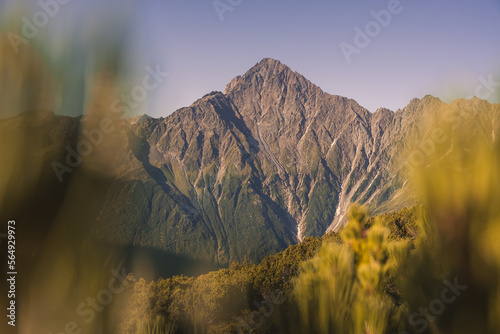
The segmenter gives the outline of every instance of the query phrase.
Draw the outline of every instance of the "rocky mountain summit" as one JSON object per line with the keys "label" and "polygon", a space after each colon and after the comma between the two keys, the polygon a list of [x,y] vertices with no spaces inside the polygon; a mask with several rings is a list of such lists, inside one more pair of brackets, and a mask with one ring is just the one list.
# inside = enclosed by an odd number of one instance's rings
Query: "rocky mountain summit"
{"label": "rocky mountain summit", "polygon": [[[377,203],[387,198],[391,192],[390,186],[382,187],[387,177],[380,148],[385,129],[393,116],[392,112],[382,109],[373,115],[353,100],[328,94],[288,67],[273,59],[264,59],[242,76],[234,78],[227,86],[224,92],[213,92],[164,119],[143,119],[141,123],[131,123],[132,136],[141,143],[141,150],[135,154],[145,167],[147,181],[141,183],[141,187],[133,186],[138,180],[130,180],[130,191],[124,192],[117,189],[113,200],[126,203],[127,211],[120,215],[113,205],[106,205],[101,216],[102,228],[124,231],[126,238],[155,247],[165,247],[174,252],[185,252],[187,246],[190,254],[200,257],[209,255],[219,263],[245,258],[258,259],[267,254],[280,250],[309,236],[318,236],[330,229],[338,229],[343,221],[348,204],[354,200]],[[130,212],[143,212],[133,229],[129,222]],[[148,230],[161,232],[146,236]],[[124,188],[121,179],[116,187]]]}
{"label": "rocky mountain summit", "polygon": [[[448,106],[440,100],[431,96],[413,100],[405,109],[395,112],[382,108],[372,114],[352,99],[328,94],[302,76],[277,60],[265,58],[244,74],[233,79],[222,92],[213,92],[167,117],[158,119],[146,118],[130,126],[134,140],[140,142],[140,150],[134,155],[145,167],[139,171],[142,177],[127,177],[128,191],[123,191],[123,179],[116,183],[113,200],[125,204],[119,210],[113,205],[106,205],[101,215],[102,228],[124,231],[121,242],[130,242],[215,261],[223,264],[247,257],[255,261],[311,236],[319,236],[328,231],[340,229],[344,222],[347,209],[351,202],[363,203],[380,212],[398,208],[409,203],[401,198],[405,182],[400,171],[405,165],[397,156],[405,147],[405,139],[423,140],[425,136],[415,124],[438,107]],[[135,220],[131,225],[131,212]]]}
{"label": "rocky mountain summit", "polygon": [[[269,254],[277,252],[310,236],[318,236],[343,226],[347,209],[351,201],[365,204],[377,213],[392,210],[413,203],[408,191],[404,172],[413,168],[401,153],[419,149],[431,136],[421,124],[469,126],[471,117],[477,117],[478,132],[498,139],[498,106],[476,99],[456,101],[449,105],[432,96],[412,100],[406,108],[394,112],[381,107],[373,114],[351,99],[326,93],[302,76],[277,60],[265,58],[244,74],[233,79],[222,92],[213,92],[164,118],[139,117],[120,121],[124,138],[119,141],[122,147],[114,153],[120,155],[117,176],[111,181],[92,233],[101,240],[126,246],[148,248],[197,260],[210,261],[223,265],[246,258],[257,261]],[[51,120],[53,126],[77,127],[81,118],[64,118],[64,122]],[[60,139],[48,137],[47,142],[57,143]],[[72,145],[76,145],[76,138],[70,138]],[[486,108],[492,112],[481,112]]]}

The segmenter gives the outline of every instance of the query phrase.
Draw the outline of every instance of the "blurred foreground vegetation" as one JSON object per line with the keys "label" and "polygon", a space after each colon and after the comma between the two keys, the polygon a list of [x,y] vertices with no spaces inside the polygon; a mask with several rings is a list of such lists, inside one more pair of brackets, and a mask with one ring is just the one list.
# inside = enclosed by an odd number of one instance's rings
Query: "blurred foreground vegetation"
{"label": "blurred foreground vegetation", "polygon": [[[332,233],[319,238],[308,238],[280,253],[266,257],[261,263],[233,263],[230,267],[197,277],[176,276],[151,282],[139,278],[128,286],[128,294],[116,296],[113,309],[109,308],[99,317],[86,318],[85,333],[115,333],[401,333],[500,333],[500,149],[498,145],[498,105],[484,105],[477,99],[468,103],[475,106],[475,114],[457,104],[457,111],[434,109],[435,119],[422,115],[424,125],[414,125],[423,135],[421,141],[407,140],[419,150],[408,152],[419,164],[410,166],[409,184],[423,206],[371,218],[365,209],[354,205],[350,211],[348,223],[340,233]],[[115,176],[116,158],[125,137],[116,131],[71,176],[67,184],[56,183],[52,170],[45,167],[36,144],[51,146],[44,129],[23,126],[21,131],[12,129],[0,132],[0,156],[5,157],[0,165],[0,199],[4,223],[13,216],[20,220],[18,263],[23,278],[19,282],[20,320],[19,333],[41,333],[53,328],[70,328],[82,301],[92,300],[110,280],[109,272],[122,267],[122,254],[95,247],[89,240],[88,222],[96,219],[110,182]],[[37,41],[26,44],[19,55],[12,53],[12,47],[5,38],[0,46],[2,118],[23,111],[33,114],[35,123],[48,117],[47,110],[56,110],[58,114],[85,114],[86,126],[89,130],[105,115],[116,121],[123,116],[109,113],[106,108],[119,94],[119,86],[124,85],[121,43],[106,43],[107,39],[120,41],[116,34],[101,34],[106,40],[92,45],[82,44],[89,58],[101,61],[86,63],[63,62],[46,39],[40,38],[38,43],[44,47],[37,51]],[[60,137],[79,137],[79,129],[69,128]],[[489,115],[488,122],[474,117],[480,114]],[[115,330],[115,317],[119,318],[120,328]],[[55,154],[49,161],[59,161]],[[79,49],[67,47],[76,54]]]}
{"label": "blurred foreground vegetation", "polygon": [[423,164],[413,166],[409,182],[422,205],[371,218],[364,207],[351,205],[348,224],[338,233],[332,233],[320,238],[309,238],[276,255],[268,256],[259,264],[233,263],[231,267],[197,277],[175,277],[148,283],[142,280],[135,281],[130,291],[128,312],[122,324],[122,332],[134,333],[138,323],[163,321],[176,328],[176,333],[471,333],[500,333],[500,323],[500,151],[494,130],[481,137],[466,135],[435,122],[442,134]]}
{"label": "blurred foreground vegetation", "polygon": [[[123,314],[124,318],[120,332],[135,333],[144,333],[145,321],[152,327],[159,324],[165,329],[161,332],[152,330],[147,333],[223,333],[252,331],[256,333],[291,332],[330,332],[331,326],[315,321],[318,310],[309,310],[301,301],[308,299],[313,290],[330,281],[340,283],[338,273],[328,264],[338,256],[347,256],[339,261],[348,260],[350,267],[349,280],[358,281],[358,275],[367,278],[356,289],[377,289],[376,297],[384,296],[392,306],[401,305],[401,297],[394,287],[393,277],[389,275],[399,259],[386,260],[399,251],[407,253],[417,234],[417,219],[421,207],[413,207],[370,219],[361,208],[353,208],[351,223],[340,234],[331,233],[320,238],[310,237],[280,253],[266,257],[258,266],[247,262],[233,264],[228,268],[197,277],[176,276],[148,283],[143,279],[135,280],[130,290],[128,313]],[[346,305],[336,305],[334,300],[322,300],[318,306],[329,313],[339,315],[351,313]],[[351,307],[370,307],[370,302],[376,302],[375,298],[366,298]],[[311,312],[312,321],[297,318],[290,315]],[[318,291],[318,298],[329,297],[334,291]],[[370,272],[374,263],[381,259],[385,265]],[[372,287],[372,274],[381,276]],[[296,327],[294,321],[299,321],[304,328]],[[329,269],[321,273],[317,273],[324,266]],[[353,271],[355,263],[359,263],[357,272]],[[344,253],[348,249],[353,251],[351,255]],[[345,309],[339,313],[337,306]],[[337,289],[345,289],[339,284]],[[172,331],[173,325],[178,331]]]}

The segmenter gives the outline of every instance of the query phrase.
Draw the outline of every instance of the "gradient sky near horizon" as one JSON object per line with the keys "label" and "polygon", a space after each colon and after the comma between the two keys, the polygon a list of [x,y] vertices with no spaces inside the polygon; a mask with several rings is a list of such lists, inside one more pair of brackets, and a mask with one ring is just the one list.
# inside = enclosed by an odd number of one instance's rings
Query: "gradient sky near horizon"
{"label": "gradient sky near horizon", "polygon": [[[365,28],[366,24],[374,19],[370,11],[387,9],[389,0],[284,1],[244,0],[231,11],[225,12],[221,22],[211,0],[158,1],[148,0],[142,2],[142,17],[151,35],[147,40],[148,48],[152,49],[150,62],[162,62],[171,75],[159,98],[161,107],[153,112],[154,116],[166,115],[180,107],[187,106],[208,92],[223,89],[232,78],[245,72],[263,58],[268,57],[277,59],[303,75],[328,93],[354,98],[361,105],[373,112],[381,106],[396,110],[407,105],[412,98],[432,94],[446,101],[461,97],[471,97],[482,80],[478,78],[493,75],[494,81],[500,83],[500,2],[489,0],[442,0],[422,1],[401,0],[402,13],[392,16],[391,22],[358,54],[354,54],[350,65],[346,60],[339,45],[344,42],[354,45],[355,27]],[[491,94],[490,100],[498,103],[498,94]],[[482,95],[489,92],[483,89]]]}
{"label": "gradient sky near horizon", "polygon": [[[130,48],[136,56],[136,65],[139,70],[157,64],[171,75],[153,94],[151,102],[140,112],[156,117],[168,115],[179,108],[187,106],[211,91],[222,91],[233,77],[243,74],[263,58],[270,57],[281,61],[329,93],[352,98],[373,113],[379,106],[395,110],[406,106],[412,98],[431,94],[449,102],[457,98],[474,96],[477,87],[490,76],[498,83],[497,92],[500,87],[500,0],[400,0],[402,12],[392,16],[391,21],[367,46],[352,56],[352,63],[347,62],[340,48],[342,42],[354,45],[355,26],[364,30],[367,23],[374,20],[371,11],[386,10],[391,0],[239,0],[220,0],[223,4],[242,2],[223,14],[224,20],[219,19],[213,0],[166,0],[120,1],[114,0],[115,6],[126,7],[133,20],[127,29],[131,31]],[[77,3],[84,22],[94,16],[104,1],[88,0],[89,10],[81,10],[82,4]],[[491,102],[499,102],[499,94],[489,94],[485,87],[481,89]],[[111,5],[100,17],[108,17],[115,12]],[[75,22],[74,14],[68,22]],[[76,2],[65,6],[77,6]]]}

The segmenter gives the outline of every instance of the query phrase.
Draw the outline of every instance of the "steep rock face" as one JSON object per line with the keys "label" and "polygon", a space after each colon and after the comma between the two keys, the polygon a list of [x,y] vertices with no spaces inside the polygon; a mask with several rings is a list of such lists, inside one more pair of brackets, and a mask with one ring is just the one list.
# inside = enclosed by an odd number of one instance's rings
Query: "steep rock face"
{"label": "steep rock face", "polygon": [[272,182],[271,175],[276,173],[280,181],[276,187],[297,225],[297,238],[322,234],[335,219],[336,207],[345,201],[349,194],[342,194],[342,187],[351,171],[360,174],[366,173],[369,166],[368,156],[374,154],[374,144],[371,133],[371,115],[367,110],[361,107],[353,100],[325,93],[302,76],[276,60],[264,59],[244,75],[236,78],[227,86],[224,92],[235,104],[259,145],[259,151],[267,183]]}
{"label": "steep rock face", "polygon": [[[128,231],[123,241],[131,238],[133,243],[224,263],[248,257],[255,260],[313,235],[318,236],[330,229],[339,228],[344,220],[348,204],[353,201],[369,202],[380,195],[380,184],[384,184],[389,174],[385,169],[380,148],[383,136],[395,113],[382,108],[374,116],[351,99],[328,94],[288,67],[273,59],[264,59],[243,75],[231,80],[223,93],[213,91],[187,108],[183,108],[166,118],[157,119],[141,118],[141,122],[130,121],[129,137],[132,150],[144,168],[134,172],[142,178],[127,177],[124,192],[123,177],[116,181],[110,200],[127,203],[124,214],[117,213],[115,205],[106,205],[101,216],[100,236],[111,230]],[[127,216],[136,211],[133,228]]]}
{"label": "steep rock face", "polygon": [[[109,200],[127,203],[127,210],[121,217],[116,215],[115,205],[105,205],[101,219],[107,230],[128,230],[130,226],[128,214],[135,218],[135,227],[127,234],[136,244],[223,263],[247,256],[252,259],[261,258],[268,252],[277,251],[296,241],[292,221],[285,209],[279,206],[262,191],[260,169],[251,157],[256,154],[258,146],[230,100],[221,93],[212,93],[193,103],[191,107],[181,109],[165,119],[147,119],[138,125],[132,124],[128,132],[135,157],[144,165],[140,173],[146,175],[144,180],[128,179],[125,186],[121,178],[116,181],[110,192],[115,193]],[[130,187],[130,191],[121,191],[124,187]],[[135,204],[135,198],[141,199]]]}
{"label": "steep rock face", "polygon": [[[412,100],[406,108],[395,112],[382,108],[372,114],[351,99],[328,94],[280,62],[272,59],[263,59],[246,73],[233,79],[223,92],[213,92],[167,117],[156,119],[144,116],[117,122],[121,148],[114,153],[119,156],[115,177],[112,181],[92,233],[100,239],[123,245],[157,250],[194,259],[224,264],[246,258],[257,261],[309,236],[317,236],[342,227],[348,206],[352,202],[364,203],[379,212],[397,209],[412,202],[403,172],[412,167],[402,157],[403,153],[416,149],[429,138],[428,125],[459,127],[474,135],[482,135],[494,141],[498,140],[499,118],[498,105],[492,105],[478,99],[458,100],[449,105],[431,96]],[[61,127],[56,133],[67,133],[64,118],[56,117],[52,127]],[[71,119],[72,129],[85,120]],[[65,141],[75,142],[77,137]]]}

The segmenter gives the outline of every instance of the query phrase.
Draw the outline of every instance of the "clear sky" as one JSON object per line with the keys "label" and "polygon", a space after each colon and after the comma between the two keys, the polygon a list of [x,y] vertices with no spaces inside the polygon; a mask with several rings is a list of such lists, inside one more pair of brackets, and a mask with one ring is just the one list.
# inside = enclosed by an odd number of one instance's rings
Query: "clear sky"
{"label": "clear sky", "polygon": [[[170,74],[168,82],[161,87],[155,109],[148,112],[156,116],[168,114],[181,107],[190,105],[196,99],[213,90],[222,90],[233,77],[242,74],[261,59],[267,57],[278,59],[303,75],[329,93],[353,98],[372,112],[381,106],[395,110],[408,104],[412,98],[432,94],[446,101],[473,95],[483,76],[486,80],[491,74],[495,83],[500,81],[500,2],[491,0],[402,0],[386,26],[380,26],[379,35],[374,27],[370,44],[352,56],[351,64],[347,62],[339,44],[344,42],[354,46],[355,26],[364,31],[367,23],[375,20],[370,11],[387,10],[391,1],[385,0],[292,0],[244,0],[231,11],[225,11],[221,20],[211,0],[141,0],[139,20],[143,22],[150,63],[162,63]],[[487,94],[489,90],[481,89],[481,94],[493,101],[498,101],[498,94]],[[222,0],[226,5],[232,1]]]}
{"label": "clear sky", "polygon": [[[126,30],[126,44],[138,78],[147,66],[157,66],[169,73],[168,78],[153,92],[150,103],[143,105],[138,113],[146,113],[156,117],[165,116],[214,90],[222,91],[232,78],[245,72],[263,58],[269,57],[277,59],[300,73],[327,92],[352,98],[372,112],[381,106],[396,110],[407,105],[412,98],[431,94],[447,101],[460,97],[471,97],[478,90],[482,97],[498,103],[499,94],[490,92],[484,84],[491,77],[494,83],[489,88],[500,89],[500,0],[401,0],[399,6],[393,5],[393,0],[142,0],[80,0],[61,6],[60,13],[44,28],[46,48],[57,51],[58,39],[53,37],[56,31],[71,37],[71,46],[62,50],[76,63],[89,61],[88,51],[92,41],[96,50],[113,42],[116,35],[112,30]],[[340,46],[348,44],[357,49],[348,62]],[[359,39],[355,42],[356,28],[371,35],[369,44]],[[371,11],[387,13],[389,9],[393,11],[388,22],[387,16],[381,15],[382,24],[377,22]],[[38,1],[26,1],[32,5],[32,12],[40,10]],[[0,0],[13,3],[19,0]],[[218,13],[214,4],[221,8]]]}

